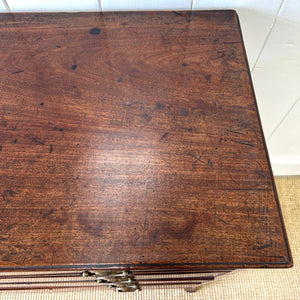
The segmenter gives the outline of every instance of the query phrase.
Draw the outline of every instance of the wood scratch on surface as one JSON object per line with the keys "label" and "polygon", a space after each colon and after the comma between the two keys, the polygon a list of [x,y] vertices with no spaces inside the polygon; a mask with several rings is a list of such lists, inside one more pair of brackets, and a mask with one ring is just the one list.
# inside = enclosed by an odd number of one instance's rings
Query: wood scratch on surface
{"label": "wood scratch on surface", "polygon": [[202,163],[205,163],[203,162],[205,161],[201,160],[201,156],[199,157],[198,157],[192,153],[190,152],[187,153],[187,154],[192,157],[196,159],[198,161]]}

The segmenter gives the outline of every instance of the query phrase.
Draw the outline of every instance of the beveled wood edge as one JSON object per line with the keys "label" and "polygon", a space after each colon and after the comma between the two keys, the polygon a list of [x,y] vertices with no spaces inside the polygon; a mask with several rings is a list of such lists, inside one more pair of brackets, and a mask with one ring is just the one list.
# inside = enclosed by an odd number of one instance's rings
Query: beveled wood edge
{"label": "beveled wood edge", "polygon": [[275,198],[276,203],[279,216],[282,232],[284,238],[287,254],[286,258],[286,263],[283,267],[288,268],[293,267],[293,260],[289,243],[281,209],[275,182],[272,168],[269,155],[263,130],[257,102],[250,70],[248,59],[244,42],[240,23],[238,15],[236,11],[234,11],[238,25],[241,40],[245,59],[246,63],[247,71],[251,87],[252,95],[254,102],[259,125],[264,148],[268,166],[271,179],[272,186]]}
{"label": "beveled wood edge", "polygon": [[91,15],[96,15],[115,14],[119,14],[144,13],[142,14],[148,13],[152,14],[153,13],[155,14],[160,13],[164,14],[165,13],[191,13],[189,14],[198,13],[213,13],[211,14],[220,13],[230,13],[230,12],[235,15],[237,15],[237,14],[236,10],[232,9],[205,9],[203,10],[151,10],[123,11],[125,10],[115,11],[80,11],[58,12],[48,12],[44,11],[30,12],[10,12],[0,13],[0,16],[24,15],[65,15],[86,15],[84,14]]}
{"label": "beveled wood edge", "polygon": [[290,261],[285,258],[282,262],[263,262],[251,263],[243,262],[221,263],[194,263],[186,264],[188,263],[178,264],[134,264],[93,264],[71,265],[40,266],[9,267],[0,267],[0,272],[13,272],[36,271],[53,271],[94,270],[110,270],[114,269],[141,270],[178,270],[201,271],[208,271],[210,272],[215,270],[222,271],[238,269],[255,268],[287,268],[291,267]]}

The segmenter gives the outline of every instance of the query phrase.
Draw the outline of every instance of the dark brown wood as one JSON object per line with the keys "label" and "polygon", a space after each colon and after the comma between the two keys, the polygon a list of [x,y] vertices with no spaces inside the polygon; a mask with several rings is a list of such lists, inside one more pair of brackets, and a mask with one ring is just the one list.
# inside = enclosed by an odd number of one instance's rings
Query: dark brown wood
{"label": "dark brown wood", "polygon": [[[82,272],[59,272],[55,273],[46,273],[40,274],[42,273],[18,274],[13,274],[7,273],[4,275],[0,276],[0,279],[6,279],[37,278],[53,278],[62,277],[66,278],[71,277],[82,277]],[[178,275],[183,274],[188,275],[192,273],[193,274],[205,273],[208,271],[202,270],[197,270],[191,269],[193,270],[172,270],[164,271],[158,270],[154,272],[155,271],[143,270],[134,270],[130,272],[136,277],[138,276],[151,275],[151,276],[158,275]],[[213,276],[215,272],[216,273],[228,273],[232,271],[225,270],[219,271],[215,271],[209,270],[210,275]]]}
{"label": "dark brown wood", "polygon": [[234,11],[150,12],[0,14],[0,228],[0,270],[76,270],[105,268],[154,269],[226,269],[252,267],[291,267],[292,261],[261,126],[237,16]]}
{"label": "dark brown wood", "polygon": [[[176,281],[205,281],[209,281],[214,280],[214,276],[208,276],[204,277],[180,277],[176,278],[172,277],[168,278],[146,278],[138,279],[138,282],[158,282],[158,281],[162,282],[171,281],[169,282]],[[74,280],[54,281],[44,281],[41,283],[45,284],[49,284],[68,283],[84,283],[82,282],[89,283],[95,283],[96,281],[97,280],[90,279],[88,280],[78,280],[74,281]],[[31,282],[27,281],[20,281],[16,282],[2,282],[0,285],[0,289],[2,284],[3,285],[22,285],[27,284],[34,285],[39,284],[42,282],[34,281]]]}
{"label": "dark brown wood", "polygon": [[[114,277],[99,278],[99,280],[95,277],[85,277],[82,273],[64,272],[58,272],[56,273],[45,273],[41,274],[37,273],[11,275],[10,272],[0,277],[0,291],[10,290],[43,289],[51,288],[52,289],[82,287],[83,282],[86,287],[91,287],[111,285]],[[153,286],[166,286],[164,287],[175,285],[185,286],[191,292],[191,284],[194,290],[199,284],[202,284],[213,281],[217,277],[226,274],[228,271],[215,273],[208,272],[200,274],[196,272],[190,274],[187,270],[185,274],[176,270],[171,273],[167,272],[163,274],[159,272],[148,274],[145,272],[138,271],[129,272],[127,277],[131,279],[131,283],[135,283],[139,288]],[[125,280],[124,276],[121,280]],[[65,285],[67,284],[73,284],[71,285]]]}
{"label": "dark brown wood", "polygon": [[[84,284],[86,285],[60,285],[46,286],[48,285],[42,286],[33,286],[13,287],[5,287],[1,288],[0,286],[0,291],[4,291],[23,290],[50,290],[67,289],[71,289],[94,288],[101,288],[99,289],[106,287],[103,285],[90,285]],[[191,281],[192,282],[179,282],[159,283],[145,283],[140,285],[143,287],[150,287],[152,286],[157,287],[174,286],[174,285],[178,286],[187,285],[191,286],[192,285],[197,285],[199,286],[203,283],[199,282],[195,282]],[[189,288],[188,288],[187,291],[190,292],[194,292],[197,291]]]}

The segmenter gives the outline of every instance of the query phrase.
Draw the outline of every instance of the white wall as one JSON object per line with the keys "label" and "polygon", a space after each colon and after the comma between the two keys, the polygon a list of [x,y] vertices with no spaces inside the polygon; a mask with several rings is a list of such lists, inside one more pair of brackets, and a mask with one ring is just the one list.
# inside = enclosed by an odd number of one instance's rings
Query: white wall
{"label": "white wall", "polygon": [[[237,9],[240,19],[246,48],[251,70],[264,131],[274,172],[276,175],[295,174],[300,174],[300,39],[300,0],[42,0],[6,0],[11,11],[94,11],[101,10],[105,11],[114,10],[163,10],[218,9]],[[0,12],[7,11],[6,5],[0,2]]]}

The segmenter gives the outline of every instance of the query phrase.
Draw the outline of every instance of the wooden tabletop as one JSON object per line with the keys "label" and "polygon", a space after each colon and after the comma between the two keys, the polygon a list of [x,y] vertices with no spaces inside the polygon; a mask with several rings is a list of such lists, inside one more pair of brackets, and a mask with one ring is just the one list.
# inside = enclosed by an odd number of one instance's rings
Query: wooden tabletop
{"label": "wooden tabletop", "polygon": [[195,11],[187,12],[46,13],[0,14],[0,270],[126,267],[139,268],[199,268],[290,267],[292,261],[259,117],[237,15],[234,11]]}

